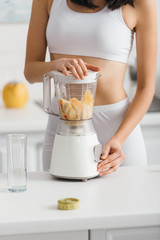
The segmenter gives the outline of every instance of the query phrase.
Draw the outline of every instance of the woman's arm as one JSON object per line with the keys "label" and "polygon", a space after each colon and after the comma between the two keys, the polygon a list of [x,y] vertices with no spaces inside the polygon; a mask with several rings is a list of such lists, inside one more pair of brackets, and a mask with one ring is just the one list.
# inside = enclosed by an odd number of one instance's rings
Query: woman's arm
{"label": "woman's arm", "polygon": [[114,137],[116,139],[122,144],[139,122],[147,111],[152,101],[154,94],[155,89],[155,85],[157,54],[157,38],[158,40],[157,33],[157,19],[156,0],[136,0],[135,3],[135,7],[137,10],[138,15],[138,19],[136,29],[136,35],[137,57],[137,90],[134,98],[126,114],[124,119]]}
{"label": "woman's arm", "polygon": [[47,46],[46,39],[46,28],[49,16],[48,17],[47,0],[33,0],[32,9],[27,39],[26,56],[24,74],[26,78],[30,83],[42,81],[42,78],[43,74],[47,72],[52,70],[52,64],[51,62],[47,63],[43,62],[45,61],[46,50]]}
{"label": "woman's arm", "polygon": [[[115,134],[107,144],[105,145],[102,157],[105,160],[99,165],[103,166],[99,169],[111,168],[103,173],[106,174],[110,173],[114,171],[119,167],[122,162],[124,158],[123,152],[121,150],[121,146],[125,140],[130,134],[142,118],[148,109],[150,105],[153,98],[155,87],[156,61],[157,63],[157,19],[156,0],[135,0],[135,7],[137,14],[136,36],[137,54],[137,90],[134,98],[119,128]],[[107,155],[110,154],[110,156]]]}
{"label": "woman's arm", "polygon": [[68,75],[68,70],[70,70],[75,77],[75,78],[79,79],[79,78],[83,79],[84,76],[87,75],[88,69],[99,72],[100,68],[94,65],[86,63],[81,59],[64,58],[53,60],[49,62],[45,62],[45,58],[47,45],[46,38],[46,29],[49,17],[49,10],[50,6],[54,0],[33,0],[31,17],[29,27],[27,39],[26,58],[25,65],[24,74],[26,78],[30,83],[39,82],[43,81],[43,75],[48,72],[55,70],[61,71],[66,75]]}

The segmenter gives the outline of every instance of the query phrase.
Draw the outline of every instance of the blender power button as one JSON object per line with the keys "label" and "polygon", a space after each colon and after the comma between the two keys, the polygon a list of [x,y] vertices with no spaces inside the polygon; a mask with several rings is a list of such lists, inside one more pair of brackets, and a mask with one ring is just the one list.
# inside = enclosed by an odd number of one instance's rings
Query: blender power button
{"label": "blender power button", "polygon": [[102,152],[102,144],[99,144],[93,147],[95,148],[93,149],[94,153],[94,161],[97,162],[101,162],[101,159],[100,159]]}

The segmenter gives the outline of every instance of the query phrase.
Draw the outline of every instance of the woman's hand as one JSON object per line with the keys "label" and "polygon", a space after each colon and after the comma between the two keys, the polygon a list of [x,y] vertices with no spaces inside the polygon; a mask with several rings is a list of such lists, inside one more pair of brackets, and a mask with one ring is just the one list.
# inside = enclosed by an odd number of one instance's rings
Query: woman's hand
{"label": "woman's hand", "polygon": [[89,64],[85,62],[81,59],[80,58],[76,59],[66,58],[62,58],[57,60],[56,59],[56,64],[55,66],[56,70],[62,72],[64,75],[69,76],[68,70],[69,71],[71,71],[72,75],[77,79],[83,79],[85,78],[83,77],[88,75],[88,69],[95,71],[99,71],[101,69],[95,65]]}
{"label": "woman's hand", "polygon": [[125,158],[125,157],[121,148],[121,146],[116,140],[110,139],[105,145],[103,151],[103,153],[101,157],[102,162],[99,163],[97,167],[97,171],[98,171],[100,176],[109,174],[117,170],[118,168],[122,163]]}

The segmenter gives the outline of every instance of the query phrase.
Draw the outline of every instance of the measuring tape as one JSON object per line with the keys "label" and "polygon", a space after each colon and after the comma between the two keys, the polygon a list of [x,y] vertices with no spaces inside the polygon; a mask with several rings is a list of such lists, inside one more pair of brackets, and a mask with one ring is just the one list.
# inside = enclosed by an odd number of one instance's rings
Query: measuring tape
{"label": "measuring tape", "polygon": [[69,210],[78,209],[79,207],[79,200],[74,198],[66,198],[64,199],[58,200],[58,209],[65,210]]}

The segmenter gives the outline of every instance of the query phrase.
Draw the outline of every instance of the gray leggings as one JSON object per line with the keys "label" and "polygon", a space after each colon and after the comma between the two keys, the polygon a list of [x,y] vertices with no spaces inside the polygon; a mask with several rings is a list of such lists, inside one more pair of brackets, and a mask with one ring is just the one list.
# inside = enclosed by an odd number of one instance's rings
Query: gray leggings
{"label": "gray leggings", "polygon": [[[119,127],[130,104],[129,98],[128,97],[123,100],[117,103],[106,105],[94,106],[93,113],[93,124],[98,137],[100,143],[104,146],[107,141],[113,136]],[[126,157],[124,161],[121,166],[146,165],[147,163],[147,159],[145,145],[140,126],[138,124],[136,127],[128,137],[122,146],[122,149]],[[50,168],[50,164],[51,158],[54,139],[59,118],[53,115],[49,115],[48,123],[46,131],[45,136],[43,147],[43,164],[44,170],[48,170]],[[58,112],[58,109],[55,98],[52,106],[55,112]]]}

